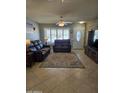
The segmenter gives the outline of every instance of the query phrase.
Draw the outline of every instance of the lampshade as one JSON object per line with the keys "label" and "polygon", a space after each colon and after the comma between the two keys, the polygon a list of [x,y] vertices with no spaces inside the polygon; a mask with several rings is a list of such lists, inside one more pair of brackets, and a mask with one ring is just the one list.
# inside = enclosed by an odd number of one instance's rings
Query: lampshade
{"label": "lampshade", "polygon": [[26,46],[30,45],[31,42],[28,38],[26,41]]}
{"label": "lampshade", "polygon": [[48,40],[48,37],[46,35],[44,39],[47,40]]}

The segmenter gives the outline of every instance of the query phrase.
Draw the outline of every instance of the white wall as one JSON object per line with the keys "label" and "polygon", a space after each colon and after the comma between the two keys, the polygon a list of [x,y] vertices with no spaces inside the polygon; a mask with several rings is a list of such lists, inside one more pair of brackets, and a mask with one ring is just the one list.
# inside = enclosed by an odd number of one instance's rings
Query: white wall
{"label": "white wall", "polygon": [[[35,40],[39,40],[40,39],[39,30],[39,24],[27,18],[26,19],[26,39]],[[33,29],[34,27],[35,29],[36,30]]]}

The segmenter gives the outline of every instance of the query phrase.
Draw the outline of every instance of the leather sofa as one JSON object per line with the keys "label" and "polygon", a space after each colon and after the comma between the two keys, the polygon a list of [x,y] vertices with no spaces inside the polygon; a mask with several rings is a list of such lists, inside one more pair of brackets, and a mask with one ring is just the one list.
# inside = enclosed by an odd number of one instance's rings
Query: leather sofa
{"label": "leather sofa", "polygon": [[71,52],[71,46],[70,39],[66,39],[68,40],[55,40],[53,47],[53,51],[56,52]]}
{"label": "leather sofa", "polygon": [[44,45],[42,41],[38,40],[33,40],[35,41],[31,41],[31,43],[28,48],[28,52],[32,52],[33,54],[33,58],[35,62],[41,62],[43,60],[49,55],[50,51],[50,46],[48,45]]}

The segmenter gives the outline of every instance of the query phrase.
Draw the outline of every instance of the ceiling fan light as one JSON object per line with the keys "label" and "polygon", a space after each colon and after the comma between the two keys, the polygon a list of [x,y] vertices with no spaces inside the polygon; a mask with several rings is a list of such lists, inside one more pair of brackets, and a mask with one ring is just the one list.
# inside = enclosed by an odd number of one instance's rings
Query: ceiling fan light
{"label": "ceiling fan light", "polygon": [[64,17],[60,16],[60,18],[61,18],[57,24],[57,25],[61,27],[65,26],[65,23],[63,19],[62,18]]}
{"label": "ceiling fan light", "polygon": [[59,25],[58,23],[58,26],[63,27],[64,25],[64,23],[60,23]]}
{"label": "ceiling fan light", "polygon": [[61,20],[58,22],[58,26],[63,27],[65,25],[63,20]]}

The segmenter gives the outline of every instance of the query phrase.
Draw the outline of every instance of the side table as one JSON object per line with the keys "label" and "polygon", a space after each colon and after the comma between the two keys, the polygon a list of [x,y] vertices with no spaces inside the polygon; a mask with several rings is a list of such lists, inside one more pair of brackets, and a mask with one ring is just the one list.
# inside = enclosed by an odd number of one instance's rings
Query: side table
{"label": "side table", "polygon": [[26,52],[26,66],[28,67],[32,67],[33,61],[33,53],[32,52],[28,52],[27,54]]}

